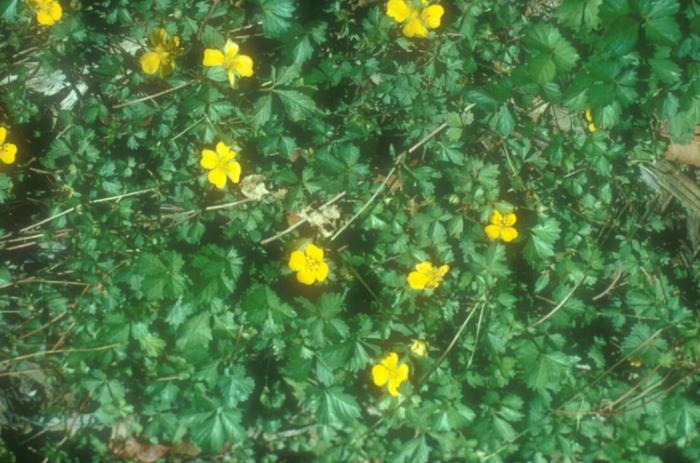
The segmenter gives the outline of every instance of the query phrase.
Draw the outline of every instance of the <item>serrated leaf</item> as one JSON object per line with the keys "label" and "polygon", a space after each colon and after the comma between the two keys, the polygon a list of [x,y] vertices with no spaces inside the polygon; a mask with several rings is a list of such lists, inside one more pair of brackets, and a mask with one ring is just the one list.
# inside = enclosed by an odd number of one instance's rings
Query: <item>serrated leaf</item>
{"label": "serrated leaf", "polygon": [[334,387],[322,392],[318,404],[317,414],[320,423],[328,425],[340,425],[349,420],[360,416],[360,408],[356,400],[351,396],[345,393],[338,387]]}
{"label": "serrated leaf", "polygon": [[159,300],[165,297],[179,297],[184,291],[186,287],[186,278],[180,272],[184,264],[182,257],[177,252],[169,251],[158,256],[150,253],[144,253],[140,258],[136,266],[137,275],[141,277],[140,288],[149,300]]}
{"label": "serrated leaf", "polygon": [[202,448],[214,452],[221,452],[225,443],[234,443],[246,438],[245,430],[240,426],[240,417],[237,411],[223,408],[220,408],[215,411],[195,414],[190,417],[189,424],[190,432],[195,443]]}
{"label": "serrated leaf", "polygon": [[287,90],[277,89],[273,91],[279,98],[291,119],[296,122],[303,120],[319,111],[319,110],[314,101],[308,96],[296,90]]}
{"label": "serrated leaf", "polygon": [[562,24],[575,30],[581,29],[590,31],[597,28],[600,23],[599,12],[602,0],[564,0],[557,10],[557,17]]}
{"label": "serrated leaf", "polygon": [[210,318],[209,314],[205,312],[195,316],[185,323],[179,332],[179,337],[176,343],[178,348],[182,351],[186,351],[198,348],[206,348],[212,339],[212,334],[210,324]]}
{"label": "serrated leaf", "polygon": [[287,30],[291,27],[291,19],[295,10],[295,3],[291,0],[257,0],[263,12],[263,31],[266,36],[272,38],[281,38]]}
{"label": "serrated leaf", "polygon": [[264,95],[258,99],[255,103],[253,110],[254,114],[253,121],[254,126],[258,128],[265,124],[270,118],[272,113],[272,99],[271,95]]}
{"label": "serrated leaf", "polygon": [[663,16],[650,19],[644,23],[644,29],[646,37],[653,42],[662,45],[674,45],[680,40],[681,36],[680,27],[674,18],[670,16]]}
{"label": "serrated leaf", "polygon": [[500,135],[504,138],[508,137],[513,133],[515,126],[515,122],[507,104],[504,103],[496,113],[489,119],[489,125]]}
{"label": "serrated leaf", "polygon": [[554,251],[553,246],[558,239],[561,231],[559,223],[556,219],[551,218],[547,218],[530,230],[530,236],[524,252],[527,260],[532,264],[540,260],[544,260],[554,256]]}

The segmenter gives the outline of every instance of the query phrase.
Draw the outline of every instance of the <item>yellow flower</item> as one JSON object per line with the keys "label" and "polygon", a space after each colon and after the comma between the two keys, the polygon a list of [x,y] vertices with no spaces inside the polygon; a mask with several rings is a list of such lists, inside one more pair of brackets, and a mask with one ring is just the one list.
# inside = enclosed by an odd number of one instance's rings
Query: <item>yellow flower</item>
{"label": "yellow flower", "polygon": [[[441,18],[444,13],[444,8],[440,5],[430,5],[424,8],[418,9],[411,6],[404,0],[389,0],[387,3],[387,9],[386,14],[397,22],[405,24],[402,31],[405,36],[410,38],[415,37],[423,38],[428,36],[428,29],[435,29],[439,27],[441,23]],[[421,4],[426,5],[428,0],[422,0]]]}
{"label": "yellow flower", "polygon": [[17,150],[17,145],[10,143],[6,143],[7,129],[0,126],[0,160],[4,163],[8,165],[13,164],[15,161]]}
{"label": "yellow flower", "polygon": [[404,381],[408,379],[409,372],[409,368],[407,364],[398,365],[398,355],[392,351],[390,354],[373,367],[371,371],[374,384],[381,387],[388,383],[388,390],[391,395],[397,397],[401,395],[398,391],[400,384]]}
{"label": "yellow flower", "polygon": [[229,82],[232,88],[238,76],[249,77],[253,75],[253,61],[251,57],[243,54],[238,54],[239,50],[239,45],[228,39],[225,45],[223,51],[212,49],[204,49],[203,65],[209,67],[214,67],[218,66],[223,67],[226,71]]}
{"label": "yellow flower", "polygon": [[419,340],[415,340],[411,346],[410,350],[417,356],[419,357],[423,357],[426,355],[427,351],[427,344],[423,341]]}
{"label": "yellow flower", "polygon": [[62,16],[62,8],[59,2],[54,0],[29,0],[29,2],[36,12],[37,21],[40,25],[47,26],[51,26],[60,20]]}
{"label": "yellow flower", "polygon": [[297,272],[297,280],[302,283],[308,285],[312,285],[317,281],[322,282],[326,279],[329,273],[329,267],[324,260],[324,250],[312,244],[308,244],[304,251],[298,250],[292,252],[288,265],[291,270]]}
{"label": "yellow flower", "polygon": [[596,126],[593,121],[592,113],[590,108],[585,112],[585,117],[588,122],[588,130],[591,132],[595,132],[598,130]]}
{"label": "yellow flower", "polygon": [[499,210],[494,210],[490,218],[491,224],[485,227],[485,231],[489,239],[494,240],[499,238],[506,242],[510,242],[517,238],[518,234],[517,230],[512,227],[516,222],[517,218],[514,213],[510,213],[503,215]]}
{"label": "yellow flower", "polygon": [[200,165],[204,168],[210,170],[208,177],[209,182],[213,184],[219,189],[223,189],[226,184],[227,177],[234,183],[238,183],[240,178],[241,170],[240,164],[234,160],[238,153],[222,142],[216,144],[216,152],[209,149],[203,149],[201,153],[201,158]]}
{"label": "yellow flower", "polygon": [[163,78],[170,74],[175,68],[175,58],[181,54],[180,41],[179,37],[175,36],[171,39],[165,29],[162,28],[152,32],[149,38],[152,47],[151,50],[142,55],[140,59],[140,63],[143,71],[148,74],[154,74],[160,70],[160,77]]}
{"label": "yellow flower", "polygon": [[449,265],[443,265],[439,267],[435,267],[427,260],[416,265],[415,270],[408,275],[407,280],[411,288],[418,290],[431,289],[437,288],[441,282],[444,276],[449,270]]}

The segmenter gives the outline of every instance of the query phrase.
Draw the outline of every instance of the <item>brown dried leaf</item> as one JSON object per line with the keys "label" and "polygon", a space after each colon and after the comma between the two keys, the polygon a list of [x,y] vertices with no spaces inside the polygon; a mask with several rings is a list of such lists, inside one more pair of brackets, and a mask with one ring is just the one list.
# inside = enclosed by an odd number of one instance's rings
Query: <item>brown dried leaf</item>
{"label": "brown dried leaf", "polygon": [[700,167],[700,138],[696,134],[696,138],[689,144],[683,145],[672,143],[669,144],[665,155],[665,159],[680,162],[698,167]]}

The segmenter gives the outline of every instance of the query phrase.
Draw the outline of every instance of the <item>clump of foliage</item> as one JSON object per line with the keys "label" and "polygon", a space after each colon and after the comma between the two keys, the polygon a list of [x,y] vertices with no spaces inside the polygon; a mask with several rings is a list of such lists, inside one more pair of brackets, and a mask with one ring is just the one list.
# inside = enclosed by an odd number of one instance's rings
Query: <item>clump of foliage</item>
{"label": "clump of foliage", "polygon": [[230,458],[234,461],[659,461],[670,458],[700,459],[699,316],[700,263],[684,229],[687,212],[675,203],[665,209],[640,174],[662,156],[668,141],[689,142],[700,119],[700,4],[683,0],[422,1],[186,0],[0,0],[0,52],[0,307],[2,458],[34,452],[55,461]]}

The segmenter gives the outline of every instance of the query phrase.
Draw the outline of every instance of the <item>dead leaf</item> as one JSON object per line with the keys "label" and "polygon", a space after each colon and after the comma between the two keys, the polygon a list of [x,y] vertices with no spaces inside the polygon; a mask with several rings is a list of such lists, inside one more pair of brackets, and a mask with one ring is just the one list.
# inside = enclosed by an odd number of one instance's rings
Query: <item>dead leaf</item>
{"label": "dead leaf", "polygon": [[700,138],[696,135],[695,139],[689,144],[684,145],[672,143],[668,145],[665,155],[665,159],[680,162],[698,167],[700,167]]}
{"label": "dead leaf", "polygon": [[158,444],[143,443],[133,437],[129,437],[124,441],[120,441],[110,440],[109,445],[110,452],[118,458],[134,460],[140,463],[153,463],[164,456],[168,451],[168,447]]}
{"label": "dead leaf", "polygon": [[267,189],[264,182],[265,178],[263,175],[257,175],[248,175],[243,178],[240,183],[240,188],[242,193],[247,199],[258,200],[270,193]]}
{"label": "dead leaf", "polygon": [[322,235],[326,237],[331,236],[334,232],[337,222],[340,217],[340,211],[336,205],[329,205],[319,210],[315,210],[308,208],[300,212],[299,215],[302,219],[307,221],[311,225],[319,229]]}

